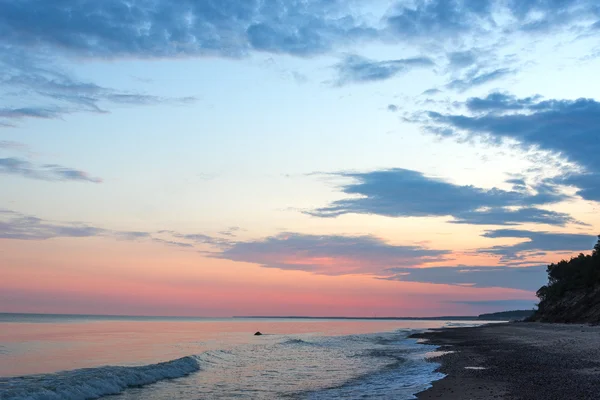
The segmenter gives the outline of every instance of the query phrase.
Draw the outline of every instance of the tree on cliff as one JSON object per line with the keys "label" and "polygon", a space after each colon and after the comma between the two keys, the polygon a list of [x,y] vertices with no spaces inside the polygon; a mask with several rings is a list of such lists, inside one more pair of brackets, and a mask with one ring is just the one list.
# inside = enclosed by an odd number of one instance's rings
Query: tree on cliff
{"label": "tree on cliff", "polygon": [[563,260],[557,263],[550,264],[547,268],[548,278],[548,284],[540,288],[536,294],[540,300],[537,315],[543,314],[551,309],[554,310],[557,304],[564,303],[569,293],[591,293],[600,289],[600,236],[598,236],[598,241],[595,246],[591,255],[580,254],[576,257],[571,258],[569,261]]}

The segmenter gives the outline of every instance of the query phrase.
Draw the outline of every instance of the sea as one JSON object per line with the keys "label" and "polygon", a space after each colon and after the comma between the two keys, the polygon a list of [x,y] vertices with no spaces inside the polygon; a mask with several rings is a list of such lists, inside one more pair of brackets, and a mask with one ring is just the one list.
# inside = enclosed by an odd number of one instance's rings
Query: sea
{"label": "sea", "polygon": [[[478,325],[478,321],[278,318],[181,318],[63,315],[0,314],[0,400],[83,400],[109,397],[113,400],[211,399],[411,399],[444,375],[436,371],[438,364],[427,359],[437,347],[408,337],[413,333],[433,328]],[[264,335],[254,336],[258,330]]]}

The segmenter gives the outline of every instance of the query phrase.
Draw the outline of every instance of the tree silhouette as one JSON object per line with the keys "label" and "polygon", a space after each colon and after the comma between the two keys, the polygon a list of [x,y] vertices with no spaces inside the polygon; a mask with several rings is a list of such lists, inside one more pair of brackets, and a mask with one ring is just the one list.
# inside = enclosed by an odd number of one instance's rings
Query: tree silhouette
{"label": "tree silhouette", "polygon": [[591,293],[600,287],[600,234],[591,255],[587,255],[581,254],[568,260],[563,260],[557,263],[553,263],[547,266],[548,280],[548,284],[540,288],[536,293],[540,301],[538,308],[538,314],[542,314],[547,310],[554,307],[567,297],[567,293],[576,291],[584,293]]}

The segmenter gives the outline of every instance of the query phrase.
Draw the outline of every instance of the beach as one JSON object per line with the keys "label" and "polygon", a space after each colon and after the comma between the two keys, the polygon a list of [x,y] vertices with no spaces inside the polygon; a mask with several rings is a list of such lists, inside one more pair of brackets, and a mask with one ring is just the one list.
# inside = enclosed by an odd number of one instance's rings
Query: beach
{"label": "beach", "polygon": [[478,327],[458,328],[445,328],[417,334],[411,336],[439,346],[441,354],[431,360],[441,363],[439,371],[447,375],[444,379],[434,382],[432,387],[416,396],[421,400],[438,399],[452,400],[457,399],[542,399],[546,400],[585,399],[600,399],[600,326],[532,323],[519,322],[486,325]]}

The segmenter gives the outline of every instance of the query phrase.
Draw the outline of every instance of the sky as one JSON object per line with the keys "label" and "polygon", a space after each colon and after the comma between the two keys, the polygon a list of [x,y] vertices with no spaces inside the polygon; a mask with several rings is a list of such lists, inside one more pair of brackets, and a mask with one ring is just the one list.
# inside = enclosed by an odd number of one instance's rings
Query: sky
{"label": "sky", "polygon": [[546,265],[592,249],[600,230],[600,47],[600,5],[594,0],[107,0],[0,0],[0,312],[207,316],[276,315],[346,316],[417,316],[466,315],[535,307],[535,291],[546,282]]}

